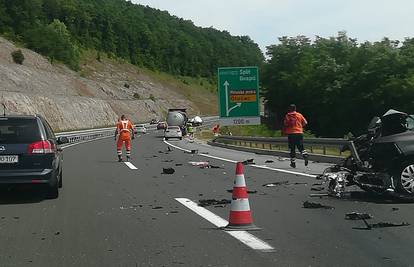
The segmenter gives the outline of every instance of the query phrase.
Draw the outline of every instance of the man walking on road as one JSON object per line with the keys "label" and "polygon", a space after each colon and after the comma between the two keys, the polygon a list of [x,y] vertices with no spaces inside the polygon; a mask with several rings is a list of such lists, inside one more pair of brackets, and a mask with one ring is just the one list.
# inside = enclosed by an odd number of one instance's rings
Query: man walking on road
{"label": "man walking on road", "polygon": [[296,156],[296,146],[305,160],[305,166],[309,165],[308,164],[308,155],[303,145],[303,129],[307,124],[306,120],[302,114],[296,111],[296,105],[291,104],[287,113],[284,119],[284,125],[283,132],[288,135],[288,141],[290,152],[290,158],[291,162],[290,165],[292,168],[296,168],[296,164],[295,160]]}
{"label": "man walking on road", "polygon": [[122,160],[122,147],[125,142],[127,162],[128,161],[130,160],[131,150],[131,133],[134,140],[135,136],[134,128],[130,120],[127,119],[125,115],[122,115],[120,120],[118,122],[116,127],[115,136],[115,140],[117,139],[117,135],[120,135],[118,136],[117,145],[117,149],[118,161],[121,162]]}

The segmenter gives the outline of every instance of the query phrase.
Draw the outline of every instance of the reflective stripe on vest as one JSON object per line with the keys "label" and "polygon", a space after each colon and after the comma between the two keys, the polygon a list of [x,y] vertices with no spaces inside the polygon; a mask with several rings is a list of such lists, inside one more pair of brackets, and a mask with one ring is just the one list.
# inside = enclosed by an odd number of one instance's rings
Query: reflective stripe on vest
{"label": "reflective stripe on vest", "polygon": [[121,121],[122,129],[121,128],[120,132],[129,132],[128,126],[128,122],[130,121],[127,120],[125,121]]}

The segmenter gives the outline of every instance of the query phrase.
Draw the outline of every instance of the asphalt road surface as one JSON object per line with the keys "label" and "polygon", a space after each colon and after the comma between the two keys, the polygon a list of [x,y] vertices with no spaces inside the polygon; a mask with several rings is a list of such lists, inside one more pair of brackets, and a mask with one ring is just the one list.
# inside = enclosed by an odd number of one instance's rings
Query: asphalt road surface
{"label": "asphalt road surface", "polygon": [[[150,133],[133,141],[133,157],[130,165],[116,162],[114,139],[107,139],[66,148],[64,154],[64,186],[57,200],[47,200],[40,191],[25,187],[11,188],[2,188],[0,192],[0,266],[242,266],[414,266],[411,255],[414,238],[413,226],[367,229],[362,221],[352,221],[344,219],[346,213],[356,211],[369,213],[375,217],[367,222],[414,223],[413,204],[398,203],[373,197],[361,192],[344,199],[310,197],[310,193],[321,193],[310,188],[325,187],[314,177],[327,165],[311,162],[308,169],[298,160],[298,169],[290,169],[286,159],[232,151],[189,142],[185,140],[164,142],[161,133]],[[185,205],[205,199],[230,200],[235,170],[235,161],[242,161],[253,157],[256,166],[246,165],[245,174],[248,189],[255,192],[248,195],[255,225],[263,230],[251,232],[250,238],[273,249],[255,249],[240,241],[236,236],[224,231]],[[230,205],[215,205],[205,208],[224,220],[228,220]],[[335,209],[303,209],[303,201],[311,201],[330,206]],[[187,162],[207,161],[216,168],[200,169]],[[174,174],[162,174],[162,168],[175,168]],[[191,154],[177,147],[189,150],[197,149],[199,154]],[[266,187],[262,185],[281,181],[281,185]],[[176,199],[189,199],[180,202]]]}

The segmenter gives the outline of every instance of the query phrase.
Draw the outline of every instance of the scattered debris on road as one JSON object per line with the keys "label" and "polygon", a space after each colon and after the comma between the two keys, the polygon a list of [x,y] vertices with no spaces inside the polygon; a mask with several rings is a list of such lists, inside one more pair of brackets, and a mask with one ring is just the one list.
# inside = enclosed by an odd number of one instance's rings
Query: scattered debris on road
{"label": "scattered debris on road", "polygon": [[213,206],[222,205],[226,205],[231,203],[231,200],[224,199],[220,200],[210,199],[205,199],[203,200],[199,200],[199,204],[198,205],[202,207]]}
{"label": "scattered debris on road", "polygon": [[319,204],[321,203],[317,203],[306,201],[303,204],[303,208],[312,209],[333,209],[335,208],[330,206]]}
{"label": "scattered debris on road", "polygon": [[158,209],[163,209],[163,207],[159,206],[155,206],[157,207],[152,207],[152,209],[155,209],[153,210]]}
{"label": "scattered debris on road", "polygon": [[173,168],[163,168],[163,174],[173,174],[175,171]]}
{"label": "scattered debris on road", "polygon": [[175,164],[175,166],[182,166],[184,165],[180,163],[176,163],[178,164]]}
{"label": "scattered debris on road", "polygon": [[174,161],[172,160],[164,160],[161,162],[164,162],[169,163]]}
{"label": "scattered debris on road", "polygon": [[274,187],[284,185],[307,185],[307,183],[305,182],[297,182],[291,183],[288,181],[280,181],[278,182],[268,183],[261,185],[264,187]]}
{"label": "scattered debris on road", "polygon": [[329,196],[329,194],[327,193],[315,193],[308,195],[311,197],[320,197],[320,198],[325,196]]}
{"label": "scattered debris on road", "polygon": [[373,218],[373,216],[367,213],[352,212],[350,213],[345,214],[345,219],[348,220],[364,220]]}
{"label": "scattered debris on road", "polygon": [[398,211],[400,209],[395,207],[391,209],[393,210],[391,211]]}
{"label": "scattered debris on road", "polygon": [[319,186],[317,187],[313,187],[312,186],[311,191],[322,191],[326,188]]}
{"label": "scattered debris on road", "polygon": [[255,163],[254,164],[254,159],[248,159],[242,162],[244,166],[245,165],[254,165]]}
{"label": "scattered debris on road", "polygon": [[410,224],[406,222],[399,223],[381,222],[373,224],[369,224],[366,220],[367,219],[362,219],[366,227],[361,227],[363,228],[357,227],[353,227],[353,229],[360,230],[370,230],[374,228],[383,228],[396,227],[400,227],[409,226]]}
{"label": "scattered debris on road", "polygon": [[205,161],[206,162],[200,161],[202,162],[188,162],[190,165],[202,168],[207,168],[209,166],[209,162]]}
{"label": "scattered debris on road", "polygon": [[281,182],[276,182],[264,184],[261,186],[266,187],[274,187],[282,185],[286,185],[289,184],[289,181],[279,181]]}
{"label": "scattered debris on road", "polygon": [[266,160],[265,163],[274,163],[274,161],[272,160]]}

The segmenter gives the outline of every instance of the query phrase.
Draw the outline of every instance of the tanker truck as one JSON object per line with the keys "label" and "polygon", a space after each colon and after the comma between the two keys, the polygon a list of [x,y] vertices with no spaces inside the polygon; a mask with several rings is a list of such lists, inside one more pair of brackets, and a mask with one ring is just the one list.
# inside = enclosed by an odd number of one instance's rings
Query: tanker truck
{"label": "tanker truck", "polygon": [[170,126],[179,126],[181,130],[183,135],[186,135],[186,126],[188,119],[185,108],[179,109],[180,108],[177,108],[173,109],[168,109],[167,120],[167,125]]}

